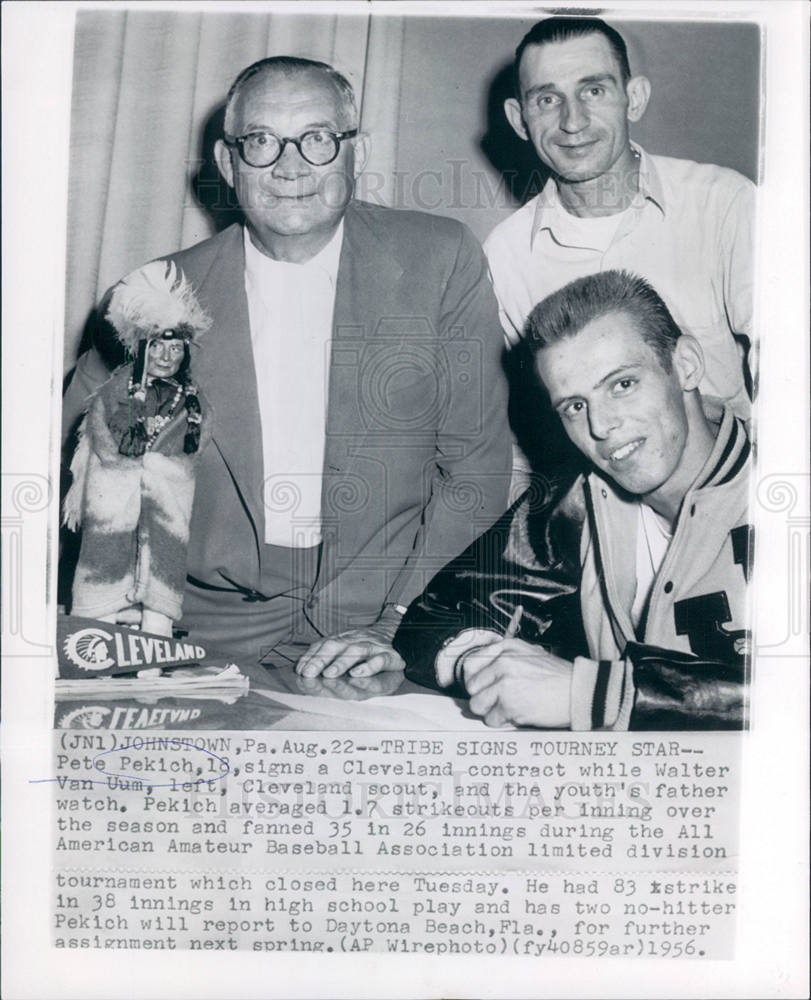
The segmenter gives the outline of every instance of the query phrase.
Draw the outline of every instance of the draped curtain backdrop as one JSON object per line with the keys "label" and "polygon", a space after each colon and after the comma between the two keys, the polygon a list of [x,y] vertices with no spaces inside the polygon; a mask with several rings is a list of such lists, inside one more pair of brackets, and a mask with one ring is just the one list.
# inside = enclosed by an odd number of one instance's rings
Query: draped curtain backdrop
{"label": "draped curtain backdrop", "polygon": [[[267,55],[294,54],[329,62],[345,73],[356,87],[363,129],[371,135],[371,158],[357,188],[359,197],[377,203],[456,216],[481,239],[546,180],[527,144],[519,141],[503,118],[503,99],[511,94],[510,69],[515,47],[535,17],[477,16],[474,3],[464,16],[437,16],[388,14],[381,2],[373,14],[243,13],[101,9],[78,12],[76,25],[68,220],[65,372],[75,364],[88,316],[102,292],[123,275],[151,258],[194,244],[235,219],[235,206],[211,159],[212,146],[221,133],[224,96],[239,70]],[[654,86],[648,111],[631,135],[651,152],[726,165],[757,180],[760,51],[757,25],[709,18],[691,22],[615,21],[627,42],[633,72],[649,75]]]}
{"label": "draped curtain backdrop", "polygon": [[380,200],[390,203],[399,110],[403,18],[360,15],[242,14],[124,11],[80,11],[76,24],[68,230],[65,372],[75,364],[88,314],[103,291],[128,271],[157,256],[194,243],[214,233],[219,220],[232,221],[224,210],[224,189],[210,160],[212,144],[220,133],[224,96],[239,71],[254,61],[275,54],[292,54],[328,62],[346,74],[355,86],[364,129],[375,134],[369,168],[377,180]]}

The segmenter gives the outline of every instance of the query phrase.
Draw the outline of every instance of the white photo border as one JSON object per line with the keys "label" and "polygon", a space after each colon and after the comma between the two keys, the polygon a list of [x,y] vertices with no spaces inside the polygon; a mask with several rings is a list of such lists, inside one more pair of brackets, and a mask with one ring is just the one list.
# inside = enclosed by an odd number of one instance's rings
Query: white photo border
{"label": "white photo border", "polygon": [[[3,542],[5,682],[3,686],[3,979],[6,998],[77,997],[422,997],[805,996],[807,983],[808,660],[806,636],[790,635],[785,645],[759,651],[754,678],[752,728],[744,737],[744,793],[741,817],[743,869],[737,958],[729,962],[640,960],[561,961],[387,956],[279,956],[142,953],[126,964],[117,953],[56,954],[50,943],[51,802],[45,786],[30,783],[49,774],[55,621],[59,398],[61,379],[73,19],[79,3],[11,3],[3,5]],[[758,326],[762,333],[757,469],[753,508],[758,514],[756,636],[767,635],[785,610],[773,603],[780,579],[807,596],[807,562],[792,570],[784,537],[793,523],[808,546],[808,17],[802,0],[773,3],[616,3],[600,12],[638,19],[750,20],[762,25],[764,42],[763,155],[758,272]],[[388,3],[370,8],[381,13],[425,13],[528,16],[540,8],[507,3],[497,5]],[[32,154],[44,128],[53,154],[43,158]],[[796,491],[796,505],[779,510],[781,482],[784,496]],[[341,12],[369,11],[369,4],[340,4]],[[311,3],[313,12],[336,12],[337,4]],[[183,9],[217,10],[217,4],[186,3]],[[166,9],[176,5],[141,3],[138,8]]]}

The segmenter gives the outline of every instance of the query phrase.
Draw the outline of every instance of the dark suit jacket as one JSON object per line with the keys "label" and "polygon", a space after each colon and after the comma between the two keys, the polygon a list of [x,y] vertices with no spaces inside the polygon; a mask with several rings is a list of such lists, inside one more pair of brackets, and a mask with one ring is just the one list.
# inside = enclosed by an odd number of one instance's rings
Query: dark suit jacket
{"label": "dark suit jacket", "polygon": [[[434,573],[502,513],[506,506],[511,456],[505,381],[501,368],[502,336],[483,254],[467,228],[451,219],[352,202],[347,210],[337,283],[330,376],[322,506],[324,545],[309,615],[323,633],[376,620],[386,603],[408,604],[424,588]],[[261,431],[244,280],[242,228],[235,225],[210,239],[171,256],[194,285],[201,303],[215,321],[193,357],[193,373],[214,408],[213,442],[200,460],[188,558],[188,574],[210,585],[259,589],[264,544],[263,469]],[[81,357],[65,400],[65,423],[70,424],[90,393],[110,372],[97,347]]]}

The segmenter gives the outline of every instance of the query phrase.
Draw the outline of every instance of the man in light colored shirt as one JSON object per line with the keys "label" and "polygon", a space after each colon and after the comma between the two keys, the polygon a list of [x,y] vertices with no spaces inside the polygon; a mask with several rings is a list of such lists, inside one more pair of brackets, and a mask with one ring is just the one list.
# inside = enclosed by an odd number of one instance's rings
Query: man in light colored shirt
{"label": "man in light colored shirt", "polygon": [[625,44],[619,33],[597,18],[551,17],[537,23],[517,46],[514,72],[516,96],[505,101],[505,113],[517,135],[531,142],[538,156],[552,174],[541,193],[494,229],[485,244],[508,344],[516,344],[531,308],[548,294],[580,276],[614,268],[627,268],[646,277],[662,296],[680,326],[699,340],[707,363],[701,391],[729,405],[737,415],[748,420],[753,387],[755,338],[752,327],[752,283],[754,184],[734,171],[714,165],[651,155],[629,140],[629,124],[641,120],[650,96],[650,82],[644,77],[631,75]]}
{"label": "man in light colored shirt", "polygon": [[[214,410],[212,444],[200,458],[189,542],[183,626],[233,656],[293,663],[304,677],[364,676],[403,667],[390,642],[405,607],[437,569],[505,510],[509,483],[510,449],[498,314],[483,253],[468,229],[451,219],[373,206],[353,199],[354,184],[366,161],[368,138],[360,132],[355,98],[349,81],[326,64],[290,57],[272,57],[244,69],[229,92],[222,139],[214,147],[219,171],[236,193],[245,221],[170,257],[190,280],[213,323],[193,369]],[[96,347],[80,359],[63,406],[67,426],[110,370]]]}

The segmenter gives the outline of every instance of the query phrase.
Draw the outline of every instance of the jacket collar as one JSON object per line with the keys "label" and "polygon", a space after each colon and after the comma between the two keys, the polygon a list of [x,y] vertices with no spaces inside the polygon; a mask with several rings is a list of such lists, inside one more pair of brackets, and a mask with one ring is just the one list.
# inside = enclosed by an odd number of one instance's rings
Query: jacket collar
{"label": "jacket collar", "polygon": [[[344,236],[338,269],[328,392],[328,423],[325,456],[325,472],[346,468],[346,463],[336,460],[340,452],[346,453],[347,435],[360,433],[364,428],[358,405],[359,350],[365,341],[380,335],[374,318],[387,316],[385,303],[389,301],[403,274],[403,268],[393,253],[389,244],[375,227],[361,204],[350,202],[344,218]],[[354,363],[348,364],[349,356],[355,358]]]}
{"label": "jacket collar", "polygon": [[[219,329],[204,340],[194,371],[215,413],[214,440],[236,484],[254,526],[258,543],[264,538],[264,513],[262,494],[262,438],[248,308],[244,279],[245,262],[242,226],[234,225],[214,238],[219,244],[207,272],[199,277],[206,290],[206,304]],[[360,404],[360,353],[364,343],[379,336],[378,318],[393,314],[387,307],[405,271],[378,217],[361,203],[350,203],[344,217],[344,236],[339,259],[329,380],[322,510],[328,510],[325,493],[355,472],[366,431]],[[319,573],[319,587],[329,576],[328,572]]]}
{"label": "jacket collar", "polygon": [[[363,202],[353,200],[348,204],[344,219],[344,242],[341,255],[338,280],[340,290],[341,278],[347,279],[362,280],[363,286],[352,289],[362,294],[367,302],[373,307],[378,301],[375,295],[382,289],[388,299],[390,282],[399,280],[403,273],[403,267],[390,240],[384,239],[385,231],[380,228],[380,223]],[[368,315],[369,310],[365,305],[354,310],[361,315]],[[374,291],[364,292],[368,282],[374,284]]]}
{"label": "jacket collar", "polygon": [[751,445],[744,424],[728,407],[724,407],[720,428],[713,448],[708,459],[696,480],[693,490],[715,487],[723,485],[735,479],[744,469],[751,453]]}
{"label": "jacket collar", "polygon": [[207,272],[200,277],[200,285],[205,287],[207,309],[214,319],[215,327],[201,342],[200,358],[194,360],[194,371],[215,413],[213,438],[262,537],[264,530],[261,478],[256,476],[257,460],[261,463],[262,447],[259,407],[247,300],[244,281],[244,249],[241,225],[234,224],[214,238],[218,245]]}
{"label": "jacket collar", "polygon": [[[326,437],[322,486],[322,515],[329,520],[334,509],[343,506],[341,517],[341,547],[351,548],[351,539],[363,535],[369,514],[363,503],[355,510],[348,510],[342,498],[356,490],[361,497],[365,488],[363,445],[369,435],[364,416],[365,377],[373,370],[367,350],[381,334],[378,325],[384,317],[396,314],[386,304],[393,302],[393,291],[400,285],[404,270],[376,217],[364,209],[363,203],[350,202],[344,217],[344,237],[338,270],[329,373]],[[315,589],[322,590],[339,572],[339,556],[335,533],[324,523],[323,552]]]}

